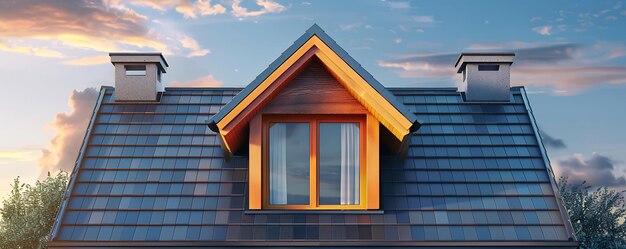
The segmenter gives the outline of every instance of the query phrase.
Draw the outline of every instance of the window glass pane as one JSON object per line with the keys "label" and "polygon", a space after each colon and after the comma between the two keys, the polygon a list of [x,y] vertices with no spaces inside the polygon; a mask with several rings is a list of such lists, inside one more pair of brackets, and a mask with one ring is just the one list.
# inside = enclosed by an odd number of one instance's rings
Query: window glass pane
{"label": "window glass pane", "polygon": [[269,190],[270,204],[277,205],[305,205],[309,204],[309,196],[310,190],[309,186],[310,170],[310,152],[309,129],[309,123],[271,123],[269,130],[269,172]]}
{"label": "window glass pane", "polygon": [[319,132],[319,200],[320,205],[358,205],[360,194],[359,186],[360,182],[360,142],[359,123],[320,123]]}

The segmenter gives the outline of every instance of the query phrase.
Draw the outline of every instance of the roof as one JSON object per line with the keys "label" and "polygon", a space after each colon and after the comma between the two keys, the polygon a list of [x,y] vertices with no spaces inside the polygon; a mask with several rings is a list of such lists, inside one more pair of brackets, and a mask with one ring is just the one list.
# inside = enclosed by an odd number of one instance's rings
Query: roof
{"label": "roof", "polygon": [[[254,101],[272,84],[279,81],[279,74],[287,73],[289,68],[298,65],[297,61],[308,56],[316,56],[332,70],[342,70],[341,66],[333,67],[328,64],[340,64],[345,63],[349,69],[354,72],[358,79],[351,77],[344,77],[351,82],[343,86],[371,112],[397,137],[402,141],[407,134],[420,128],[416,116],[411,112],[391,93],[370,74],[317,25],[314,24],[259,75],[217,113],[208,120],[209,126],[213,131],[219,132],[237,117]],[[229,140],[225,139],[226,146],[229,151],[233,151],[229,146]],[[348,75],[346,71],[342,71],[336,75]],[[376,96],[368,92],[371,87]],[[362,81],[368,87],[359,86]],[[344,79],[339,77],[340,83]]]}
{"label": "roof", "polygon": [[322,245],[415,246],[534,246],[576,247],[571,226],[556,193],[553,175],[522,88],[512,88],[511,102],[483,103],[465,102],[455,88],[413,88],[387,89],[389,93],[418,117],[423,126],[410,137],[410,145],[406,156],[381,154],[381,211],[331,212],[246,211],[248,158],[241,154],[225,159],[216,133],[208,129],[205,122],[242,90],[234,88],[167,88],[159,102],[149,103],[115,102],[112,88],[103,88],[78,161],[70,182],[70,190],[64,203],[49,246],[234,246]]}

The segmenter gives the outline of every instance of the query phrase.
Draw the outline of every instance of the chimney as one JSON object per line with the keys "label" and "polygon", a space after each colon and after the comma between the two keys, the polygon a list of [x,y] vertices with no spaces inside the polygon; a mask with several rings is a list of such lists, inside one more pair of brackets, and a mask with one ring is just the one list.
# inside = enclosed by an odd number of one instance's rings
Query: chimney
{"label": "chimney", "polygon": [[462,73],[462,84],[458,91],[465,92],[465,100],[480,102],[497,101],[506,102],[510,101],[509,92],[510,94],[510,67],[516,54],[512,53],[462,53],[456,63],[455,66],[457,73]]}
{"label": "chimney", "polygon": [[110,53],[111,61],[115,68],[115,101],[157,101],[158,92],[164,92],[164,84],[162,81],[162,74],[166,73],[168,65],[165,59],[161,53],[133,53],[122,52],[118,53]]}

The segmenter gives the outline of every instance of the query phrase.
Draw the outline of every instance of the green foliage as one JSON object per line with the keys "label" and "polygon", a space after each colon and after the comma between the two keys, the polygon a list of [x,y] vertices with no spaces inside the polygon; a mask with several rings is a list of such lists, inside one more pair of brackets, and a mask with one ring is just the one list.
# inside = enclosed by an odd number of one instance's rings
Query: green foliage
{"label": "green foliage", "polygon": [[610,190],[606,187],[601,187],[592,192],[589,191],[590,187],[584,182],[577,184],[569,184],[567,178],[561,177],[559,180],[559,191],[562,197],[568,212],[578,240],[581,242],[581,248],[626,248],[626,225],[624,222],[626,218],[626,208],[622,192]]}
{"label": "green foliage", "polygon": [[68,182],[68,173],[61,172],[55,176],[48,176],[44,181],[38,181],[33,185],[24,184],[20,182],[19,177],[15,179],[12,185],[12,190],[9,196],[3,200],[3,205],[0,209],[0,248],[43,248],[48,239],[49,234],[53,225]]}

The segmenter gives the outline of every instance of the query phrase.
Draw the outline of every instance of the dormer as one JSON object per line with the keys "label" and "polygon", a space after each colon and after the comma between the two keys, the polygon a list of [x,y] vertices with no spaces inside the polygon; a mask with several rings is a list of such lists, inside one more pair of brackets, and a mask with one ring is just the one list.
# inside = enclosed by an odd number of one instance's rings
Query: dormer
{"label": "dormer", "polygon": [[165,59],[161,53],[134,53],[123,52],[119,53],[110,53],[111,61],[115,68],[115,101],[157,101],[158,93],[164,91],[164,84],[162,78],[162,74],[166,73],[168,65]]}
{"label": "dormer", "polygon": [[314,25],[238,95],[209,120],[209,127],[220,135],[225,150],[233,154],[247,145],[249,156],[249,209],[295,210],[379,210],[379,146],[382,134],[400,144],[410,138],[409,134],[420,126],[413,114],[341,48],[318,26]]}

